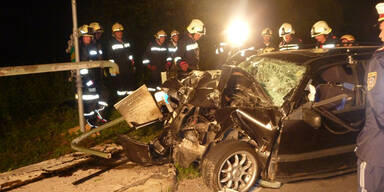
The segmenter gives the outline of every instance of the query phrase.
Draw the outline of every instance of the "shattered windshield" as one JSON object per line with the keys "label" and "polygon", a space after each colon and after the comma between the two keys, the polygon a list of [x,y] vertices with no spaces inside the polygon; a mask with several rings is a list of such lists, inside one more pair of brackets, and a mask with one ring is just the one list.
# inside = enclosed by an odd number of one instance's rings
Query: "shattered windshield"
{"label": "shattered windshield", "polygon": [[306,69],[304,66],[300,66],[293,62],[281,60],[280,59],[264,57],[252,56],[245,61],[239,64],[238,66],[253,76],[256,81],[260,84],[272,101],[275,106],[281,106],[284,102],[284,97],[294,88],[298,85],[302,78],[304,74]]}

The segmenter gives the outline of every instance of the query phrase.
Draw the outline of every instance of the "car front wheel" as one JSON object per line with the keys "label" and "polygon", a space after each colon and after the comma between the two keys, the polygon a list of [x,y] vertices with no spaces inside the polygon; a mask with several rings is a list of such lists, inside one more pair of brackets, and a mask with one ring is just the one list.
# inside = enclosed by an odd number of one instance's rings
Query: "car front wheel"
{"label": "car front wheel", "polygon": [[202,168],[202,175],[205,182],[210,188],[216,191],[224,189],[231,189],[242,192],[248,191],[252,186],[255,182],[259,176],[259,166],[256,158],[256,154],[253,148],[249,143],[241,141],[225,141],[214,146],[210,149],[203,160],[201,168]]}

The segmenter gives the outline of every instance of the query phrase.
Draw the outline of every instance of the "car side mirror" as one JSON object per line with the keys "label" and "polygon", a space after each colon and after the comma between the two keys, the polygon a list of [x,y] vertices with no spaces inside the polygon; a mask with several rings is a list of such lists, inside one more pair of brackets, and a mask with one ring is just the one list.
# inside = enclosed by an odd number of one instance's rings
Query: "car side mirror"
{"label": "car side mirror", "polygon": [[322,121],[321,120],[321,116],[316,112],[309,108],[305,108],[304,110],[303,108],[303,121],[305,122],[311,126],[316,129],[320,128],[321,126]]}

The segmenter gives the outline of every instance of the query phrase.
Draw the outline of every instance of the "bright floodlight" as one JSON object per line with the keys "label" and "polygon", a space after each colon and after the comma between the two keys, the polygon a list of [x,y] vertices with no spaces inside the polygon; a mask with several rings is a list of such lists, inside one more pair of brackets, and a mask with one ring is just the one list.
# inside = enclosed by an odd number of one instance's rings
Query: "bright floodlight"
{"label": "bright floodlight", "polygon": [[247,40],[249,33],[249,28],[247,24],[247,23],[244,22],[239,20],[234,20],[229,26],[226,31],[228,40],[229,43],[234,46],[241,46]]}

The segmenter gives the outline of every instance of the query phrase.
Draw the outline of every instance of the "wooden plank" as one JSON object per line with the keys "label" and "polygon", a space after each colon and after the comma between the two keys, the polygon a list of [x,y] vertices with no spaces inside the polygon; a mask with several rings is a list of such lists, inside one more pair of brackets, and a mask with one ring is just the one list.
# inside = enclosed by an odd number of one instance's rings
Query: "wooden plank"
{"label": "wooden plank", "polygon": [[[19,168],[8,172],[0,173],[0,190],[6,190],[11,189],[17,186],[32,182],[39,179],[50,176],[54,173],[60,172],[64,171],[81,164],[89,161],[93,159],[92,156],[87,155],[81,152],[76,152],[67,154],[58,158],[54,159],[47,160],[42,162]],[[104,144],[93,147],[92,149],[99,150],[106,152],[110,152],[113,154],[122,151],[122,147],[119,145],[113,143],[111,144]]]}

